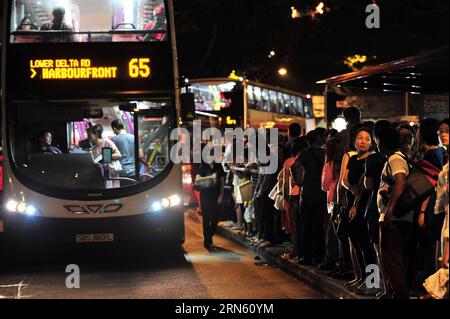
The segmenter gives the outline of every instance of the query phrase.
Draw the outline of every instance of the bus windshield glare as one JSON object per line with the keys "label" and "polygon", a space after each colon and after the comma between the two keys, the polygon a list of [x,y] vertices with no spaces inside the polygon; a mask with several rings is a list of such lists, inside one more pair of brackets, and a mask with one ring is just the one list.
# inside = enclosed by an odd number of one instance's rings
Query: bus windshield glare
{"label": "bus windshield glare", "polygon": [[167,169],[169,163],[170,147],[169,133],[171,129],[170,112],[173,103],[169,101],[120,102],[91,100],[92,101],[46,102],[17,102],[12,105],[13,122],[11,135],[13,155],[16,166],[23,177],[37,185],[51,188],[81,190],[85,189],[94,190],[117,189],[131,187],[151,180]]}
{"label": "bus windshield glare", "polygon": [[15,0],[12,5],[11,34],[10,43],[70,42],[136,42],[151,41],[156,42],[167,41],[167,20],[164,0],[38,0]]}

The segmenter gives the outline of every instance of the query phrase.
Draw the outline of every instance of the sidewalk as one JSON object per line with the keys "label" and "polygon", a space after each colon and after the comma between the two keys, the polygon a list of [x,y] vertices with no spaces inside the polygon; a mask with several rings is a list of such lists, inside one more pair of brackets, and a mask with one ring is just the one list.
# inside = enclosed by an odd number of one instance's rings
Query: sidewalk
{"label": "sidewalk", "polygon": [[257,248],[253,246],[246,240],[244,235],[238,232],[219,225],[217,230],[217,234],[223,237],[233,241],[260,255],[269,262],[277,266],[284,271],[288,273],[317,290],[332,298],[343,299],[374,299],[373,297],[363,296],[354,293],[348,290],[344,287],[345,281],[333,279],[333,278],[326,276],[327,271],[319,271],[314,267],[302,266],[280,257],[285,253],[288,252],[288,247],[284,246],[270,247],[263,249]]}

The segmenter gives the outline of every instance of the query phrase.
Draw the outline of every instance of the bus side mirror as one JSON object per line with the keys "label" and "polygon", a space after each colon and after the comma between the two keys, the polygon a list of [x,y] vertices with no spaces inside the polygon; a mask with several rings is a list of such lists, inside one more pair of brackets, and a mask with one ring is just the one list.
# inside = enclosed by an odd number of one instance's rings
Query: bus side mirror
{"label": "bus side mirror", "polygon": [[192,93],[182,93],[180,97],[181,107],[181,114],[182,122],[191,122],[194,120],[195,114],[195,101],[194,94]]}

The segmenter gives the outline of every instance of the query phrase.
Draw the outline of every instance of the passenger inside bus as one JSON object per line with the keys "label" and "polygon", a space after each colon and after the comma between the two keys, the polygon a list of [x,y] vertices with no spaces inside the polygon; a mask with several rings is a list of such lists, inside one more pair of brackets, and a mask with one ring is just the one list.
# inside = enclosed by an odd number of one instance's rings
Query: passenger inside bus
{"label": "passenger inside bus", "polygon": [[38,31],[38,27],[36,25],[33,21],[31,17],[27,15],[23,18],[21,22],[17,28],[17,31],[23,32],[27,32],[31,33],[29,35],[27,34],[15,35],[14,38],[15,43],[35,43],[40,41],[39,36],[38,36],[32,32],[34,31]]}
{"label": "passenger inside bus", "polygon": [[25,31],[38,30],[38,28],[31,18],[31,16],[25,16],[22,20],[20,24],[17,29],[17,31]]}
{"label": "passenger inside bus", "polygon": [[166,32],[162,33],[154,34],[151,33],[147,34],[143,37],[143,41],[164,41],[166,37],[167,26],[165,14],[165,10],[164,6],[159,6],[155,7],[153,11],[153,20],[150,21],[144,26],[144,30],[162,30]]}
{"label": "passenger inside bus", "polygon": [[90,137],[94,143],[94,147],[92,148],[92,152],[95,162],[99,163],[103,162],[103,148],[112,148],[112,163],[101,163],[103,164],[107,164],[108,166],[104,173],[107,180],[106,183],[106,188],[120,188],[120,184],[119,175],[122,168],[118,163],[122,158],[120,151],[115,144],[111,140],[103,138],[103,132],[104,130],[102,125],[98,124],[90,128]]}
{"label": "passenger inside bus", "polygon": [[197,103],[195,103],[195,107],[196,111],[212,111],[212,109],[206,100],[206,98],[204,95],[200,95]]}
{"label": "passenger inside bus", "polygon": [[95,142],[92,138],[92,136],[90,133],[90,132],[92,125],[89,123],[90,124],[88,128],[86,128],[86,134],[87,138],[80,141],[78,147],[84,151],[90,151],[94,148],[95,144]]}
{"label": "passenger inside bus", "polygon": [[43,42],[73,42],[74,40],[72,32],[74,30],[64,22],[65,10],[63,7],[56,7],[53,11],[53,16],[54,18],[52,22],[46,23],[41,26],[41,31],[68,31],[67,33],[59,34],[48,34],[42,35]]}
{"label": "passenger inside bus", "polygon": [[52,146],[52,133],[48,131],[44,130],[42,131],[41,131],[38,137],[38,144],[33,153],[52,154],[60,154],[62,153],[60,149],[54,146]]}
{"label": "passenger inside bus", "polygon": [[131,178],[135,176],[135,136],[126,132],[124,123],[120,119],[112,120],[111,127],[115,135],[117,135],[112,138],[112,142],[116,145],[120,152],[122,156],[120,161],[122,166],[121,172],[119,173],[120,177],[127,177]]}

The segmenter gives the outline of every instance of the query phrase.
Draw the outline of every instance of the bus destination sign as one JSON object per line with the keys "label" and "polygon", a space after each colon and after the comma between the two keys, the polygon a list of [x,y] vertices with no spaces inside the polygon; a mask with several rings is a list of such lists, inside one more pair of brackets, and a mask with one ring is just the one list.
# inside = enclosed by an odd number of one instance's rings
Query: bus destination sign
{"label": "bus destination sign", "polygon": [[91,59],[33,59],[29,60],[30,79],[35,80],[88,80],[129,79],[146,79],[151,77],[152,73],[150,62],[150,58],[140,57],[128,59],[126,67],[117,65],[104,65],[97,63]]}

